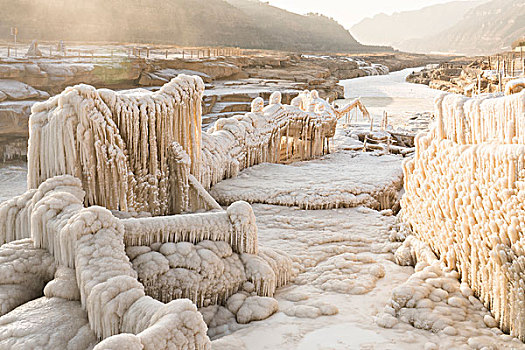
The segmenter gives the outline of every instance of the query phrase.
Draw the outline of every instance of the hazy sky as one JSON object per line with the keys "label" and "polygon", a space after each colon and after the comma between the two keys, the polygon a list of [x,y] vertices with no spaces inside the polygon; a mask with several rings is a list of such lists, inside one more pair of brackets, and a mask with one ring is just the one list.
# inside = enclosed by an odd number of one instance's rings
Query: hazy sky
{"label": "hazy sky", "polygon": [[335,19],[346,28],[349,28],[365,17],[370,17],[381,12],[389,14],[407,10],[413,10],[436,4],[449,2],[452,0],[345,0],[268,0],[271,5],[277,6],[296,13],[305,14],[309,12],[321,13]]}

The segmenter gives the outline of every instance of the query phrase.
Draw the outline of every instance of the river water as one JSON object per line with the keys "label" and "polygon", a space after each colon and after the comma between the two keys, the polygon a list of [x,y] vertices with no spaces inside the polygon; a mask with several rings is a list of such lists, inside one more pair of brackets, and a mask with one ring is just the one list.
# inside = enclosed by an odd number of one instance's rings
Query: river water
{"label": "river water", "polygon": [[404,79],[412,72],[421,70],[423,68],[409,68],[386,75],[365,77],[347,80],[343,80],[339,83],[345,88],[345,96],[346,100],[339,100],[338,104],[342,105],[346,102],[356,98],[360,98],[376,122],[382,118],[384,111],[388,114],[389,121],[392,125],[397,126],[402,124],[417,113],[432,112],[434,104],[434,99],[442,93],[441,91],[432,89],[425,85],[409,83]]}
{"label": "river water", "polygon": [[[345,99],[337,102],[342,105],[346,101],[359,97],[376,121],[380,120],[384,112],[388,112],[390,124],[401,124],[416,113],[433,111],[433,100],[442,92],[431,89],[424,85],[412,84],[405,81],[406,76],[420,67],[415,69],[408,69],[380,76],[371,76],[341,81],[340,85],[345,86]],[[27,164],[23,162],[0,163],[0,203],[12,197],[22,194],[26,189]]]}

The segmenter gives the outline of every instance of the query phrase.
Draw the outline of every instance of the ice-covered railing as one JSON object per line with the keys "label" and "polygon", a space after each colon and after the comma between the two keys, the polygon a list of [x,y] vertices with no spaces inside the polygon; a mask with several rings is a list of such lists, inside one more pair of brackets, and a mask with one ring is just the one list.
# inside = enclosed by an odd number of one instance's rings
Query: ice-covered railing
{"label": "ice-covered railing", "polygon": [[491,310],[501,329],[525,341],[525,235],[525,146],[523,130],[525,92],[503,97],[485,96],[469,99],[451,94],[436,100],[437,119],[430,132],[416,136],[416,156],[404,163],[405,193],[402,199],[402,217],[418,238],[427,243],[446,265],[460,272],[462,280],[468,283],[487,308]]}
{"label": "ice-covered railing", "polygon": [[[68,175],[47,179],[39,187],[0,207],[9,209],[0,211],[0,226],[8,240],[16,239],[16,230],[21,228],[30,233],[31,238],[0,247],[0,273],[14,269],[20,273],[9,273],[10,288],[0,288],[0,315],[8,312],[21,304],[41,295],[43,286],[50,281],[57,267],[55,279],[46,285],[44,292],[47,297],[58,297],[79,301],[87,313],[91,329],[99,339],[106,339],[95,348],[100,349],[120,348],[139,344],[147,349],[209,349],[209,343],[204,322],[196,307],[225,301],[249,282],[258,296],[272,296],[277,288],[287,283],[291,277],[291,260],[281,252],[259,248],[257,244],[257,230],[252,209],[247,203],[237,202],[226,210],[206,213],[132,219],[118,219],[107,209],[97,206],[83,207],[84,192],[80,180]],[[69,281],[64,285],[64,271],[71,271]],[[3,254],[14,252],[13,258],[2,259]]]}
{"label": "ice-covered railing", "polygon": [[316,90],[303,92],[293,99],[290,106],[281,103],[281,94],[277,91],[270,96],[269,106],[264,107],[264,101],[260,98],[256,98],[252,103],[252,111],[246,114],[218,120],[207,133],[203,133],[202,168],[197,178],[204,187],[208,188],[222,180],[236,175],[240,171],[254,165],[266,162],[277,163],[288,163],[301,160],[308,160],[326,154],[330,152],[330,139],[334,136],[337,122],[340,117],[354,108],[360,108],[365,115],[369,114],[359,100],[354,101],[341,109],[336,109],[325,100],[320,98]]}
{"label": "ice-covered railing", "polygon": [[102,206],[111,210],[138,212],[148,212],[155,216],[179,213],[204,208],[208,209],[218,207],[204,190],[223,179],[236,175],[242,169],[264,162],[288,163],[293,161],[310,159],[330,152],[330,139],[334,136],[337,119],[356,107],[368,116],[366,109],[358,100],[340,109],[334,108],[315,91],[306,91],[294,98],[291,105],[281,105],[281,95],[277,92],[271,95],[269,105],[265,109],[263,99],[253,100],[251,113],[218,120],[208,133],[201,133],[201,109],[204,84],[200,78],[180,75],[154,93],[141,89],[117,92],[80,85],[68,88],[62,93],[42,103],[35,104],[32,109],[28,158],[28,186],[34,190],[45,180],[54,176],[68,174],[79,178],[86,193],[85,204]]}
{"label": "ice-covered railing", "polygon": [[346,105],[341,108],[335,109],[335,112],[339,120],[342,117],[346,117],[348,121],[351,112],[357,109],[362,113],[363,117],[367,118],[367,119],[371,120],[370,114],[364,105],[360,100],[361,99],[354,99],[353,101]]}
{"label": "ice-covered railing", "polygon": [[478,144],[484,142],[496,141],[502,143],[518,143],[525,144],[525,91],[516,94],[512,94],[503,98],[498,98],[491,94],[481,95],[474,98],[468,98],[461,95],[445,94],[436,99],[436,107],[437,119],[442,120],[439,132],[442,132],[445,137],[459,144]]}
{"label": "ice-covered railing", "polygon": [[229,243],[235,253],[258,254],[257,228],[253,211],[250,205],[245,202],[236,202],[224,211],[201,213],[145,218],[132,218],[122,220],[125,230],[124,240],[127,246],[150,245],[156,242],[162,243],[175,242],[190,242],[195,244],[204,240],[221,241]]}

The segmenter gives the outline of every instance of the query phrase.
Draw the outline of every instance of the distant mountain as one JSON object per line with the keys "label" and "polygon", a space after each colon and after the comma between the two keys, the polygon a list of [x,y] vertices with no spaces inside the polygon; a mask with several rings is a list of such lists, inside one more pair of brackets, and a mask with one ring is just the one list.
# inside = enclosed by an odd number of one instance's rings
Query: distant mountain
{"label": "distant mountain", "polygon": [[468,11],[460,22],[436,35],[405,43],[403,48],[412,51],[421,52],[436,51],[469,54],[485,54],[494,53],[509,49],[515,40],[525,36],[525,0],[493,0]]}
{"label": "distant mountain", "polygon": [[236,46],[244,48],[253,48],[295,51],[318,51],[347,52],[388,50],[388,48],[366,47],[358,43],[347,30],[333,20],[319,15],[298,15],[255,0],[75,0],[0,0],[0,40],[10,40],[9,28],[16,25],[19,29],[19,39],[24,40],[55,40],[76,41],[165,43],[189,46]]}
{"label": "distant mountain", "polygon": [[397,13],[390,16],[382,14],[370,19],[366,19],[351,28],[351,33],[362,43],[378,45],[390,45],[397,49],[405,51],[426,53],[433,52],[468,54],[472,55],[493,53],[510,48],[513,41],[525,35],[525,0],[483,0],[481,1],[457,1],[428,7],[421,10]]}
{"label": "distant mountain", "polygon": [[451,27],[460,22],[463,17],[467,12],[475,7],[480,5],[483,1],[454,1],[443,4],[429,6],[419,10],[398,12],[391,15],[387,15],[383,13],[376,15],[372,18],[366,18],[351,28],[351,33],[362,43],[377,45],[391,45],[397,47],[404,42],[410,39],[422,38],[437,34],[443,30]]}

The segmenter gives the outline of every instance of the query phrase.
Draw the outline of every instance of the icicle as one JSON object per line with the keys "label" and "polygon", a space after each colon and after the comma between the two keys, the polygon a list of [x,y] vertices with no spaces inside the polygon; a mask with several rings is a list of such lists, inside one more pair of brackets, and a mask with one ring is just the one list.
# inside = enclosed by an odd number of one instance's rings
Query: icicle
{"label": "icicle", "polygon": [[416,157],[403,164],[406,192],[402,199],[403,218],[412,228],[418,238],[427,243],[448,267],[458,269],[464,282],[468,283],[481,300],[492,312],[502,329],[525,339],[523,323],[516,315],[524,315],[525,304],[517,301],[524,291],[516,286],[524,284],[525,267],[521,258],[522,248],[517,234],[525,226],[522,202],[524,192],[521,163],[525,153],[522,143],[524,139],[521,117],[525,108],[525,93],[519,93],[504,97],[486,96],[481,95],[473,99],[455,95],[444,95],[436,100],[437,131],[416,136]]}

